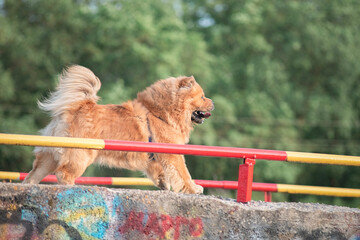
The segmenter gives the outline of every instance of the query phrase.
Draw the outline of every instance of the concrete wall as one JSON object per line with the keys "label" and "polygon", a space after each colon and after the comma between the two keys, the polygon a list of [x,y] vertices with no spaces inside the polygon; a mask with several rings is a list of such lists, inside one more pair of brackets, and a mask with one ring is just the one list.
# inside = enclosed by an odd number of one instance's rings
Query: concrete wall
{"label": "concrete wall", "polygon": [[80,186],[69,187],[54,185],[28,185],[4,183],[0,183],[0,239],[360,239],[360,210],[343,207],[338,207],[316,204],[252,202],[248,204],[240,204],[233,201],[209,196],[200,196],[177,194],[171,192],[130,190]]}

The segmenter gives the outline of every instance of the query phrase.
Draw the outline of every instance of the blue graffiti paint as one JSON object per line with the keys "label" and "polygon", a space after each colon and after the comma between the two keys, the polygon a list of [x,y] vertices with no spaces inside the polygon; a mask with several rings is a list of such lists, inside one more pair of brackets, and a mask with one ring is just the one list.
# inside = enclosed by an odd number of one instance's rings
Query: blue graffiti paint
{"label": "blue graffiti paint", "polygon": [[116,215],[117,210],[119,209],[118,215],[123,215],[125,213],[123,205],[123,199],[118,196],[116,196],[113,201],[112,213],[112,217],[115,217]]}
{"label": "blue graffiti paint", "polygon": [[[117,221],[113,221],[117,223],[113,226],[113,229],[117,229],[121,226],[121,222],[120,224],[117,222],[123,220],[121,219],[126,219],[126,214],[123,203],[123,198],[122,198],[118,195],[116,195],[113,200],[112,203],[112,213],[111,215],[113,219],[117,219],[119,220]],[[115,231],[114,239],[123,239],[123,237],[119,231]]]}
{"label": "blue graffiti paint", "polygon": [[51,199],[48,198],[44,199],[43,198],[40,200],[45,202],[40,204],[39,203],[39,198],[33,196],[40,195],[41,195],[41,189],[38,188],[40,187],[34,187],[32,191],[33,195],[26,195],[26,200],[25,198],[24,206],[25,206],[30,209],[30,208],[34,208],[40,210],[42,215],[46,216],[44,217],[49,217],[49,212],[50,214],[51,209],[50,205]]}
{"label": "blue graffiti paint", "polygon": [[33,211],[26,209],[21,209],[21,220],[30,221],[28,222],[36,223],[37,221],[37,215]]}
{"label": "blue graffiti paint", "polygon": [[103,198],[100,194],[91,192],[85,189],[81,188],[70,188],[65,191],[58,194],[58,201],[56,207],[58,213],[58,217],[65,222],[71,226],[77,229],[82,235],[99,239],[103,238],[109,226],[109,213],[108,208]]}
{"label": "blue graffiti paint", "polygon": [[349,240],[360,240],[360,232],[357,233],[349,238]]}

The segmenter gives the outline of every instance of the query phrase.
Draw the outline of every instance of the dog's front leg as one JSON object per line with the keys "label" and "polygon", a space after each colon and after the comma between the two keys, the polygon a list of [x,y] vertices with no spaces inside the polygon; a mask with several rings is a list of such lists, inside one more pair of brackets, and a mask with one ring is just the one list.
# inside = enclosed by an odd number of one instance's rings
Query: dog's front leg
{"label": "dog's front leg", "polygon": [[167,154],[158,154],[158,158],[163,166],[166,181],[170,182],[170,184],[174,192],[181,192],[185,193],[198,194],[203,193],[203,189],[200,185],[196,185],[192,179],[188,170],[185,163],[185,159],[183,155]]}
{"label": "dog's front leg", "polygon": [[166,181],[165,176],[165,174],[162,165],[158,161],[154,159],[149,162],[147,168],[145,172],[149,179],[151,179],[155,186],[161,189],[162,190],[170,190],[170,185],[168,181]]}

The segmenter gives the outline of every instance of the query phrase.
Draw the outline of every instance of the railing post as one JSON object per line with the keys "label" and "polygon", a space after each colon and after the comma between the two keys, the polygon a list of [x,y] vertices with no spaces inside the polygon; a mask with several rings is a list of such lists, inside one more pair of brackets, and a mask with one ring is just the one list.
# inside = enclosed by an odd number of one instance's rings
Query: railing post
{"label": "railing post", "polygon": [[240,164],[239,169],[238,185],[237,198],[237,202],[247,203],[247,202],[251,201],[252,190],[253,176],[253,170],[255,163],[255,159],[247,158],[245,158],[244,163],[245,164]]}
{"label": "railing post", "polygon": [[267,202],[271,202],[272,201],[272,197],[271,192],[264,192],[264,201]]}

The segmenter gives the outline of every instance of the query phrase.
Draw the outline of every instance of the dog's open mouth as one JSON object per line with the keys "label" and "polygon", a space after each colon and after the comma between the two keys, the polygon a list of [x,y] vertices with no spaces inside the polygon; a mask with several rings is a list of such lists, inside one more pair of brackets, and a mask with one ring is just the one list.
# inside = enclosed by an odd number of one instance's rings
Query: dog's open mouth
{"label": "dog's open mouth", "polygon": [[194,111],[191,116],[191,121],[197,123],[197,124],[201,124],[203,123],[205,118],[209,118],[211,115],[211,113],[210,112]]}

